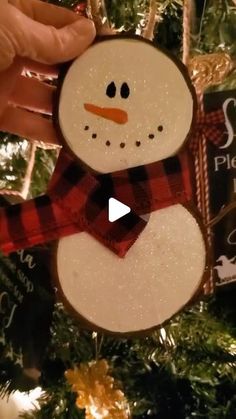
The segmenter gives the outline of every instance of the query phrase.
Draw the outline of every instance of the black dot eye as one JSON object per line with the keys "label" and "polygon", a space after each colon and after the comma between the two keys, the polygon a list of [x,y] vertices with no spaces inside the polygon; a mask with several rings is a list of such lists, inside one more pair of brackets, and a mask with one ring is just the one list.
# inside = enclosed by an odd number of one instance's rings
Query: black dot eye
{"label": "black dot eye", "polygon": [[123,83],[121,87],[121,92],[120,90],[121,96],[122,98],[127,99],[129,97],[130,93],[130,89],[127,83]]}
{"label": "black dot eye", "polygon": [[162,132],[164,128],[162,127],[164,126],[160,125],[158,127],[158,131],[161,132]]}
{"label": "black dot eye", "polygon": [[116,94],[116,86],[114,82],[111,82],[107,87],[106,91],[106,95],[111,98],[114,98]]}

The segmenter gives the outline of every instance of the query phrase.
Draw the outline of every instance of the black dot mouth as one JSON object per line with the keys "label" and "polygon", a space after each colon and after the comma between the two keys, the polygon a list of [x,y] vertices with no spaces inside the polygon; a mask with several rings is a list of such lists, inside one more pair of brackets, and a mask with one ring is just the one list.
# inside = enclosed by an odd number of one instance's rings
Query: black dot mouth
{"label": "black dot mouth", "polygon": [[[157,129],[160,133],[164,131],[164,129],[163,125],[159,125],[157,128]],[[148,138],[152,140],[155,139],[155,134],[151,133],[149,135],[148,133]],[[121,142],[120,144],[120,148],[123,149],[126,147],[126,143],[125,142]],[[141,145],[141,141],[136,141],[135,143],[136,147],[140,147]],[[90,129],[89,125],[85,125],[84,127],[84,131],[88,131]],[[96,139],[97,137],[97,133],[92,133],[92,139]],[[111,146],[111,142],[109,140],[105,143],[107,147],[109,147]]]}

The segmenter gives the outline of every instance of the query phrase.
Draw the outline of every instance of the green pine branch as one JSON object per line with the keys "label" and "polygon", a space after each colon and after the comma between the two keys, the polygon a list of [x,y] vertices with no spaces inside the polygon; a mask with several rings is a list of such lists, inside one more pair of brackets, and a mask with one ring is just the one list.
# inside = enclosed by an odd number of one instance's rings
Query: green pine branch
{"label": "green pine branch", "polygon": [[[51,333],[51,342],[47,349],[39,383],[45,392],[40,401],[41,410],[23,415],[24,419],[77,419],[84,418],[84,412],[77,409],[75,405],[75,395],[71,391],[64,377],[65,370],[100,357],[106,358],[111,368],[111,373],[116,379],[129,401],[134,419],[199,419],[232,419],[236,417],[236,316],[235,303],[236,291],[201,302],[178,315],[164,327],[147,338],[130,340],[105,337],[83,330],[66,312],[61,304],[56,305]],[[220,51],[226,51],[235,54],[235,7],[227,0],[219,0],[197,1],[196,18],[196,29],[192,41],[192,54]],[[2,133],[0,152],[1,159],[0,172],[0,188],[20,188],[26,167],[28,147],[25,140]],[[159,1],[158,5],[163,5],[163,17],[156,30],[155,41],[179,56],[181,50],[182,28],[182,1]],[[24,390],[35,387],[36,383],[27,381],[22,368],[17,357],[10,356],[10,342],[6,342],[0,346],[0,389],[8,394],[17,389]],[[114,0],[106,0],[109,21],[116,26],[133,32],[147,9],[148,1]],[[54,167],[56,157],[54,152],[39,150],[37,154],[30,194],[34,196],[44,192]],[[218,89],[236,88],[235,73],[232,73]],[[55,0],[51,3],[72,8],[78,3],[73,0]]]}

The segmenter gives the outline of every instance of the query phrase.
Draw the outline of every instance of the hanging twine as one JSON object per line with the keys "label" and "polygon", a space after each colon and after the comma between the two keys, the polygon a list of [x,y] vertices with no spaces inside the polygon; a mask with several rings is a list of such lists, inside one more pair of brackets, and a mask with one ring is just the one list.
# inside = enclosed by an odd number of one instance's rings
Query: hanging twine
{"label": "hanging twine", "polygon": [[104,0],[88,0],[87,3],[88,10],[88,14],[94,22],[98,36],[99,35],[114,34],[114,32],[111,28],[108,21],[106,9]]}
{"label": "hanging twine", "polygon": [[154,37],[154,31],[157,20],[157,15],[156,17],[157,9],[156,0],[150,0],[149,9],[149,14],[146,26],[143,32],[143,36],[144,38],[152,41]]}
{"label": "hanging twine", "polygon": [[190,53],[190,41],[191,33],[190,29],[191,15],[191,5],[190,0],[184,0],[183,7],[183,53],[182,60],[185,65],[188,65]]}
{"label": "hanging twine", "polygon": [[[208,173],[207,146],[206,139],[203,135],[200,142],[199,140],[199,152],[198,156],[195,160],[195,173],[197,188],[196,195],[198,207],[203,217],[207,226],[206,231],[206,237],[209,247],[211,247],[211,231],[208,225],[210,220],[210,213],[209,200],[210,194],[209,185],[207,179]],[[184,0],[183,9],[183,53],[182,60],[185,65],[189,68],[190,58],[191,34],[191,24],[192,4],[191,0]],[[213,292],[213,283],[212,270],[208,282],[204,286],[204,293],[208,294]],[[199,110],[203,111],[203,89],[196,89],[198,101]]]}
{"label": "hanging twine", "polygon": [[29,193],[32,177],[34,167],[35,163],[37,147],[36,143],[32,143],[29,160],[28,163],[27,169],[24,180],[24,185],[21,192],[23,199],[27,199],[27,197]]}
{"label": "hanging twine", "polygon": [[89,11],[95,23],[98,23],[99,20],[101,24],[101,17],[99,13],[100,6],[99,4],[99,0],[88,0],[87,3]]}

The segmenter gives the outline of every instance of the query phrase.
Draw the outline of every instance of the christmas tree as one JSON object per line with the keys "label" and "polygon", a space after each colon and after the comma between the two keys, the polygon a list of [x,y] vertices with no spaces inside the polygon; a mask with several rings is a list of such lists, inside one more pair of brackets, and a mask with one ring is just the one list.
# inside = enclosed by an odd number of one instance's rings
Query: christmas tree
{"label": "christmas tree", "polygon": [[[39,408],[29,413],[21,414],[24,419],[42,418],[62,419],[91,418],[160,418],[181,419],[194,418],[219,419],[236,417],[236,288],[225,288],[224,292],[202,293],[198,300],[146,338],[118,339],[85,330],[66,310],[62,303],[55,304],[48,343],[39,370],[26,368],[22,359],[22,353],[16,351],[7,335],[2,334],[0,346],[0,386],[2,395],[20,391],[29,391],[39,385],[43,390]],[[92,15],[99,29],[106,23],[115,30],[144,35],[180,58],[191,68],[191,60],[200,55],[223,53],[232,58],[232,67],[221,76],[221,80],[214,86],[206,83],[209,92],[236,89],[236,75],[233,62],[235,54],[236,22],[236,6],[233,0],[206,0],[185,2],[181,0],[142,1],[114,0],[97,2],[90,0],[88,11]],[[56,148],[35,147],[25,139],[3,132],[1,136],[0,155],[0,184],[3,204],[37,196],[45,191],[54,169],[58,153]],[[74,0],[53,0],[52,3],[84,13],[84,4]]]}

